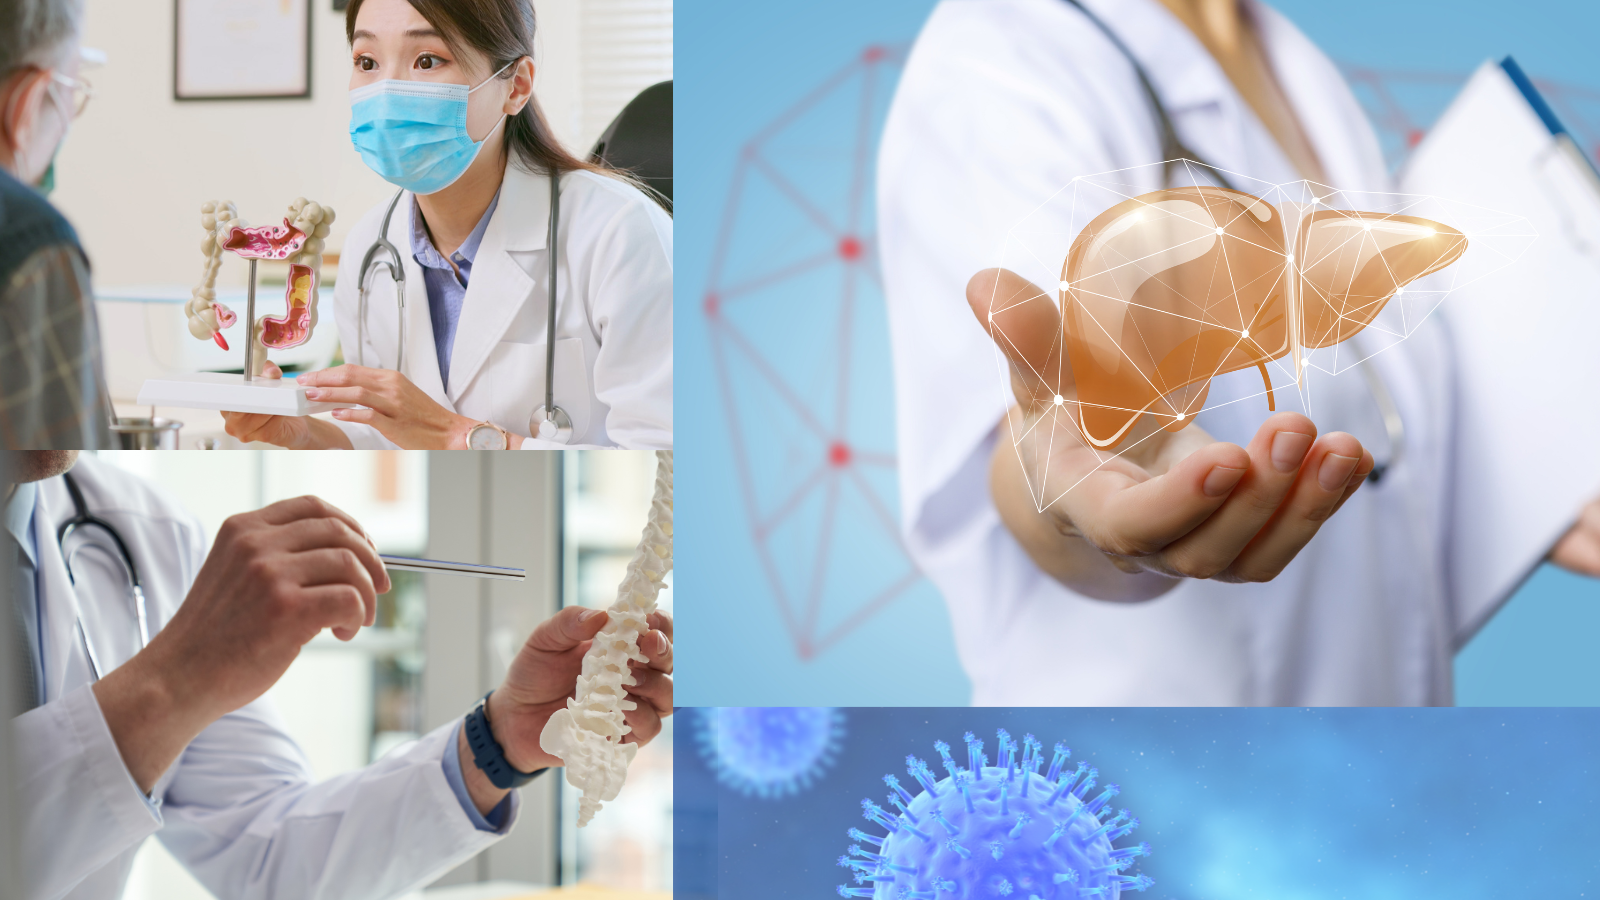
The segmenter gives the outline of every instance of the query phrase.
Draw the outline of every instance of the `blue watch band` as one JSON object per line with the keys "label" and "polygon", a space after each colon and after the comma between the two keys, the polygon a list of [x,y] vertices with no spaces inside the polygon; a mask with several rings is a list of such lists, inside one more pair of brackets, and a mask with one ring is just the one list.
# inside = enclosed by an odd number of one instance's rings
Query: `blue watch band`
{"label": "blue watch band", "polygon": [[486,706],[491,692],[467,714],[464,725],[465,735],[476,765],[496,788],[511,789],[522,787],[546,770],[541,768],[530,773],[521,772],[512,767],[505,757],[503,749],[493,736],[487,717]]}

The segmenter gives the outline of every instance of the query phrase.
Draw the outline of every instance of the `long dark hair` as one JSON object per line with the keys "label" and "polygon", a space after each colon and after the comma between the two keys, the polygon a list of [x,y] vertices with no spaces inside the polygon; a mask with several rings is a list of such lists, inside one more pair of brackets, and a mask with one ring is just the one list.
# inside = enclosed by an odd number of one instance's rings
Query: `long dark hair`
{"label": "long dark hair", "polygon": [[[530,0],[406,0],[410,5],[438,30],[451,50],[459,53],[464,45],[490,58],[490,71],[496,71],[523,57],[533,58],[536,17]],[[587,170],[614,176],[620,174],[605,166],[571,155],[557,140],[535,97],[531,96],[526,105],[506,122],[503,150],[508,159],[530,173],[541,174],[553,171]],[[346,13],[347,41],[353,42],[353,32],[362,0],[350,0]],[[508,70],[499,76],[503,79],[512,78],[512,72]]]}

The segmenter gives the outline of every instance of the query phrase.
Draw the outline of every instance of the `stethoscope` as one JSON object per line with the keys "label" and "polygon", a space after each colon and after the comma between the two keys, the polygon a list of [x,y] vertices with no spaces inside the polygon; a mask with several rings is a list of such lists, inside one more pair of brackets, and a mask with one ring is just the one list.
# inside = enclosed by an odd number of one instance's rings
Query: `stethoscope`
{"label": "stethoscope", "polygon": [[[71,474],[67,473],[62,476],[74,505],[75,515],[60,526],[57,532],[58,545],[62,551],[70,581],[76,587],[73,561],[86,544],[80,544],[71,554],[66,551],[66,539],[75,532],[92,526],[98,528],[111,538],[128,578],[141,650],[149,644],[149,627],[146,600],[133,556],[118,532],[110,523],[89,513],[82,493]],[[105,671],[90,639],[87,628],[80,613],[76,624],[79,635],[95,680],[99,680]]]}
{"label": "stethoscope", "polygon": [[[547,331],[545,401],[530,417],[529,428],[532,436],[559,443],[569,443],[573,430],[569,414],[554,403],[555,334],[557,295],[557,250],[556,241],[559,219],[559,174],[553,167],[550,172],[550,210],[547,235],[549,297],[547,313]],[[401,254],[387,238],[392,216],[406,190],[402,189],[395,194],[387,208],[376,239],[364,255],[358,277],[358,316],[357,365],[364,365],[364,339],[370,274],[380,269],[387,270],[395,286],[399,318],[399,347],[396,370],[403,373],[406,311],[405,306],[405,275]],[[388,258],[377,258],[381,250]]]}
{"label": "stethoscope", "polygon": [[[1186,162],[1202,167],[1224,188],[1237,190],[1221,170],[1205,161],[1201,155],[1187,147],[1178,136],[1167,109],[1156,92],[1146,70],[1116,34],[1098,17],[1077,0],[1064,0],[1090,20],[1111,42],[1132,66],[1154,115],[1161,141],[1164,185],[1171,186],[1173,168]],[[1359,364],[1370,392],[1380,413],[1390,448],[1388,458],[1376,463],[1366,479],[1376,484],[1402,458],[1405,442],[1405,425],[1395,400],[1368,357],[1363,357]]]}

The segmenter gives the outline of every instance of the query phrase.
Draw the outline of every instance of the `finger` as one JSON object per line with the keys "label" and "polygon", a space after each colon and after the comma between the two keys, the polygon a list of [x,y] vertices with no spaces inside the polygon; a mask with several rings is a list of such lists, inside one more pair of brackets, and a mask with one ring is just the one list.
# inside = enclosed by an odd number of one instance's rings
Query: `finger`
{"label": "finger", "polygon": [[296,583],[306,587],[327,584],[348,584],[361,593],[363,606],[362,622],[366,622],[368,611],[375,606],[377,592],[371,574],[354,553],[348,549],[330,547],[309,550],[281,557],[285,565],[292,567],[291,574]]}
{"label": "finger", "polygon": [[314,495],[303,495],[271,504],[255,513],[265,524],[279,526],[308,519],[337,518],[363,537],[372,552],[360,557],[371,573],[373,583],[381,588],[381,593],[387,593],[392,586],[389,576],[377,554],[375,542],[355,518],[337,507]]}
{"label": "finger", "polygon": [[1011,364],[1015,392],[1019,402],[1029,406],[1048,403],[1072,382],[1062,349],[1060,315],[1050,295],[1018,274],[1006,269],[987,269],[975,274],[968,284],[966,295],[970,308]]}
{"label": "finger", "polygon": [[638,643],[642,654],[648,659],[646,663],[629,662],[634,666],[647,666],[652,669],[669,674],[673,671],[673,647],[671,642],[662,631],[652,630],[640,636]]}
{"label": "finger", "polygon": [[674,640],[674,623],[671,614],[661,609],[648,614],[646,621],[650,627],[663,632],[669,641]]}
{"label": "finger", "polygon": [[381,409],[387,413],[392,412],[391,405],[385,396],[365,384],[346,387],[308,387],[305,392],[308,400],[327,402],[357,403],[375,409]]}
{"label": "finger", "polygon": [[323,584],[303,588],[300,597],[300,602],[318,631],[325,627],[330,628],[339,640],[348,641],[358,633],[364,622],[365,608],[359,591],[350,585],[340,584]]}
{"label": "finger", "polygon": [[269,360],[264,364],[263,377],[274,379],[281,379],[283,374],[280,368],[274,363]]}
{"label": "finger", "polygon": [[1363,485],[1375,466],[1375,459],[1369,449],[1363,447],[1362,454],[1362,459],[1350,483],[1345,489],[1338,503],[1335,507],[1334,511],[1335,515],[1348,499]]}
{"label": "finger", "polygon": [[332,410],[331,415],[337,419],[354,423],[372,425],[382,431],[384,425],[393,422],[392,418],[372,408],[358,409],[342,408]]}
{"label": "finger", "polygon": [[223,415],[225,422],[225,432],[231,436],[243,440],[248,440],[262,428],[270,416],[261,414],[253,414],[224,411]]}
{"label": "finger", "polygon": [[551,653],[572,650],[593,639],[610,619],[605,611],[575,606],[563,609],[537,626],[526,642],[527,646],[537,651]]}
{"label": "finger", "polygon": [[1186,535],[1209,518],[1229,498],[1229,493],[1249,469],[1249,458],[1244,449],[1232,444],[1217,442],[1199,448],[1161,475],[1141,482],[1121,470],[1101,469],[1080,481],[1060,499],[1060,508],[1092,545],[1114,556],[1135,557],[1151,555]]}
{"label": "finger", "polygon": [[1355,478],[1364,456],[1360,443],[1350,435],[1336,432],[1325,436],[1313,446],[1289,495],[1284,499],[1277,514],[1239,554],[1221,578],[1231,581],[1261,582],[1275,578],[1311,539],[1333,513],[1352,484],[1359,485]]}
{"label": "finger", "polygon": [[[332,516],[316,519],[300,520],[291,525],[277,527],[273,536],[276,545],[287,552],[296,553],[325,548],[342,548],[354,553],[367,572],[378,593],[387,593],[392,585],[384,563],[369,538],[352,528],[345,520]],[[375,619],[375,606],[369,612],[367,625],[371,625]]]}
{"label": "finger", "polygon": [[297,382],[303,385],[321,387],[346,387],[362,385],[373,386],[383,382],[388,371],[369,367],[346,364],[319,371],[304,373],[297,376]]}
{"label": "finger", "polygon": [[630,733],[624,736],[624,743],[647,744],[657,736],[662,729],[661,715],[650,704],[640,703],[636,710],[625,713],[624,717],[631,729]]}
{"label": "finger", "polygon": [[1161,562],[1168,574],[1209,579],[1224,571],[1274,515],[1295,484],[1303,463],[1316,437],[1316,428],[1309,418],[1297,413],[1282,412],[1268,418],[1249,445],[1249,470],[1213,515],[1163,552]]}
{"label": "finger", "polygon": [[651,670],[634,671],[636,683],[626,688],[626,693],[637,700],[648,704],[659,715],[664,715],[671,711],[673,696],[673,679],[664,673]]}

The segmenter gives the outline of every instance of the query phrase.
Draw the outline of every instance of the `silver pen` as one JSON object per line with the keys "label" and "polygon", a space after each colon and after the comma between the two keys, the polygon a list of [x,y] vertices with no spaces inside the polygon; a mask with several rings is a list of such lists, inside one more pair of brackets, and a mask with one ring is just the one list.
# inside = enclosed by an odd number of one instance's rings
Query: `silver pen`
{"label": "silver pen", "polygon": [[526,577],[525,569],[498,567],[485,565],[412,558],[387,555],[379,555],[387,569],[393,570],[468,576],[489,579],[523,581]]}

